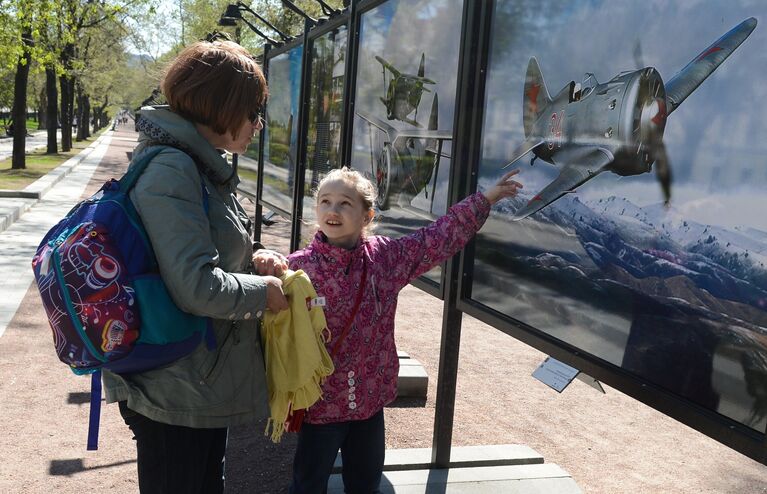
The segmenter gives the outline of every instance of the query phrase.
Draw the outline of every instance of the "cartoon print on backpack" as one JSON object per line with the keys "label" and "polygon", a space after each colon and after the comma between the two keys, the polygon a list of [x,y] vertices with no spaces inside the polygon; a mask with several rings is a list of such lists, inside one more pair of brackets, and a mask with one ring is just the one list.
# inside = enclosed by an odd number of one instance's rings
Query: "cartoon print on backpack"
{"label": "cartoon print on backpack", "polygon": [[[76,368],[97,366],[102,361],[93,353],[94,349],[110,361],[131,350],[133,342],[138,338],[139,320],[133,289],[126,278],[121,256],[112,243],[107,229],[95,223],[89,222],[80,225],[78,229],[59,244],[55,242],[44,249],[33,261],[33,266],[40,264],[40,288],[45,309],[52,327],[55,347],[61,360]],[[77,337],[78,329],[75,321],[79,322],[92,347]],[[49,262],[54,255],[57,262]]]}

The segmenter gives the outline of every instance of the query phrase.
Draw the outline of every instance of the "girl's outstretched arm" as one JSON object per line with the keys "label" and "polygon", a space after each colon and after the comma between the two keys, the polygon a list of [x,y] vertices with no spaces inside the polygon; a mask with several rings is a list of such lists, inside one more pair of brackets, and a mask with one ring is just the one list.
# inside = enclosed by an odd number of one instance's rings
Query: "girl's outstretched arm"
{"label": "girl's outstretched arm", "polygon": [[447,213],[431,224],[411,234],[394,240],[383,237],[376,237],[382,258],[375,261],[385,263],[390,267],[389,272],[394,282],[401,287],[450,257],[463,248],[483,225],[487,218],[492,204],[506,197],[514,197],[523,185],[512,179],[520,170],[512,170],[499,179],[494,186],[484,193],[475,193],[450,208]]}

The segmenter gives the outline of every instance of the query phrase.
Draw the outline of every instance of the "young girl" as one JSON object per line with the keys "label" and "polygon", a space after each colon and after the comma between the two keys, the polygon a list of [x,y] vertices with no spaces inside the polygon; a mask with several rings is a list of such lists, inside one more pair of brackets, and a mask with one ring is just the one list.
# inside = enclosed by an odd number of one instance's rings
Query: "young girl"
{"label": "young girl", "polygon": [[511,178],[519,171],[510,171],[485,193],[476,193],[450,208],[447,214],[428,226],[399,239],[364,235],[374,216],[375,186],[356,171],[345,168],[333,170],[320,182],[316,196],[316,213],[319,229],[309,247],[289,255],[289,268],[304,270],[313,282],[320,304],[324,297],[324,310],[332,337],[326,344],[335,365],[335,373],[326,379],[323,388],[323,399],[308,409],[298,439],[291,494],[324,493],[338,449],[342,452],[344,486],[347,493],[377,493],[384,463],[384,406],[395,400],[399,365],[394,338],[394,323],[398,292],[409,282],[446,260],[462,248],[483,225],[493,204],[503,198],[515,196],[522,185]]}

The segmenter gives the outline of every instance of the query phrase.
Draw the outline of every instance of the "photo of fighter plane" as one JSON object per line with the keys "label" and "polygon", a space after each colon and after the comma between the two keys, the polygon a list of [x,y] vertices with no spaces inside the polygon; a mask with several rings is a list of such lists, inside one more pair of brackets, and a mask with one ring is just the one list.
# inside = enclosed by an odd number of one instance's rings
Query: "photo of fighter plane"
{"label": "photo of fighter plane", "polygon": [[[371,137],[370,151],[371,175],[375,182],[378,190],[377,205],[382,210],[388,210],[394,197],[403,205],[424,189],[427,196],[433,198],[434,190],[428,191],[428,185],[433,175],[438,173],[441,158],[450,158],[449,154],[443,151],[443,142],[452,138],[452,131],[440,131],[438,121],[439,107],[438,94],[434,94],[426,130],[414,119],[410,119],[409,115],[414,112],[416,119],[419,104],[424,91],[431,92],[423,84],[436,84],[436,81],[424,77],[425,69],[425,54],[422,53],[417,76],[402,73],[380,56],[375,56],[376,60],[395,76],[386,87],[386,98],[379,98],[386,108],[387,120],[399,120],[417,128],[399,128],[373,114],[361,111],[355,113],[368,124],[368,133]],[[375,132],[381,135],[380,146],[374,148],[372,137]]]}
{"label": "photo of fighter plane", "polygon": [[513,158],[503,169],[513,164],[530,152],[534,153],[531,165],[539,158],[562,169],[559,175],[514,214],[513,220],[521,220],[540,210],[606,170],[622,176],[637,175],[650,172],[654,165],[666,204],[670,201],[672,174],[663,138],[667,117],[748,38],[757,25],[757,20],[750,16],[705,49],[668,81],[664,82],[659,72],[653,66],[621,73],[605,83],[599,83],[593,74],[587,74],[581,85],[571,80],[553,99],[549,94],[536,58],[532,56],[528,65],[523,93],[523,123],[525,139],[512,154]]}
{"label": "photo of fighter plane", "polygon": [[[387,70],[391,73],[386,90],[386,96],[378,98],[386,106],[387,120],[399,120],[410,124],[416,127],[422,127],[417,121],[417,112],[423,92],[431,92],[424,84],[437,84],[432,80],[424,77],[425,69],[425,53],[422,53],[417,75],[406,74],[400,71],[385,59],[379,56],[374,57],[381,64],[385,87],[387,78],[386,74]],[[416,112],[414,118],[409,117],[412,112]]]}

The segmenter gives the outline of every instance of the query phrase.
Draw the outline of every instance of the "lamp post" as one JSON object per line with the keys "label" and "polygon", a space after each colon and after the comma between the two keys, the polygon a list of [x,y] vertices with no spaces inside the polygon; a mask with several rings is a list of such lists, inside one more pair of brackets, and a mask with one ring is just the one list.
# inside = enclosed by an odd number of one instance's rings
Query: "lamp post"
{"label": "lamp post", "polygon": [[[238,2],[235,4],[229,4],[219,20],[219,25],[224,26],[237,26],[237,20],[242,20],[250,29],[267,42],[273,46],[278,46],[282,43],[290,41],[291,37],[283,33],[267,20],[253,10],[242,2]],[[241,11],[248,12],[266,25],[279,36],[281,43],[270,37],[242,16]]]}
{"label": "lamp post", "polygon": [[284,5],[297,14],[301,16],[312,26],[317,25],[318,21],[310,16],[305,12],[299,8],[290,0],[280,0]]}

